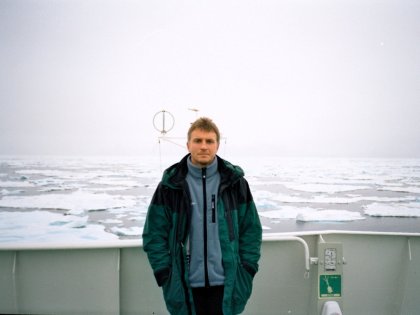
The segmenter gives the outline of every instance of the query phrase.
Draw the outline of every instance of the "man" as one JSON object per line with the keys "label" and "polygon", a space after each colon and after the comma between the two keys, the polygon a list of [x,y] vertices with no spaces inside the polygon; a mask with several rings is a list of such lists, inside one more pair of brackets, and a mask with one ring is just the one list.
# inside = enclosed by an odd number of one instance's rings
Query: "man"
{"label": "man", "polygon": [[155,192],[149,207],[143,234],[143,245],[159,286],[163,286],[163,292],[167,308],[171,314],[190,315],[231,315],[241,313],[251,294],[253,277],[258,270],[262,237],[261,223],[247,182],[241,168],[232,164],[216,155],[220,144],[220,134],[217,126],[208,118],[199,118],[190,126],[187,145],[189,153],[179,162],[165,170],[162,179]]}

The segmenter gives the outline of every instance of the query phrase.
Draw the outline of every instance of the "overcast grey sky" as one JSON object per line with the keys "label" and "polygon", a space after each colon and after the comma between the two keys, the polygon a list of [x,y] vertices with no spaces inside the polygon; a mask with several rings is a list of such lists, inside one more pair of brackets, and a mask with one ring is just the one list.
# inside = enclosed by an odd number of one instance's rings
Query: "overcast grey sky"
{"label": "overcast grey sky", "polygon": [[0,154],[40,154],[81,155],[102,154],[115,155],[156,153],[158,133],[153,126],[153,115],[164,108],[175,116],[175,127],[166,135],[170,137],[184,136],[190,123],[197,115],[188,108],[199,108],[198,116],[209,116],[217,123],[227,140],[223,147],[232,154],[275,154],[287,156],[400,157],[420,157],[420,0],[365,0],[213,1],[41,0],[0,0]]}

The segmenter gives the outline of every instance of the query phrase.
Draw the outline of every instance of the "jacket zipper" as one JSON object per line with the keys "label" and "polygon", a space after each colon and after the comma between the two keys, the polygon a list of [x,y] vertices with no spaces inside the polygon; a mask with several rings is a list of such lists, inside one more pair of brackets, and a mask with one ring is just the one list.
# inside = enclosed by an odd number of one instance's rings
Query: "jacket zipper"
{"label": "jacket zipper", "polygon": [[210,286],[209,282],[208,269],[208,261],[207,255],[208,257],[207,248],[207,204],[206,183],[206,168],[202,168],[202,175],[203,197],[203,230],[204,236],[203,234],[204,242],[204,263],[205,283],[205,287],[209,287]]}
{"label": "jacket zipper", "polygon": [[212,195],[211,205],[212,217],[212,223],[215,223],[216,221],[216,212],[215,201],[216,197],[213,193]]}

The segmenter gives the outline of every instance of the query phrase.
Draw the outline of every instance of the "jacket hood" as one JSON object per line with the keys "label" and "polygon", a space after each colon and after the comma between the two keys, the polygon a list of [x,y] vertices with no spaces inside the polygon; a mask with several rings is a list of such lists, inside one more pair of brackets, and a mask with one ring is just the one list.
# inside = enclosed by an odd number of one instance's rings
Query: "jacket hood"
{"label": "jacket hood", "polygon": [[[190,156],[190,154],[185,155],[181,161],[167,168],[164,172],[161,180],[162,184],[172,188],[182,188],[188,171],[187,160]],[[242,168],[227,161],[216,155],[216,157],[218,160],[218,170],[221,176],[221,185],[229,185],[234,183],[242,177],[244,176],[244,172]]]}

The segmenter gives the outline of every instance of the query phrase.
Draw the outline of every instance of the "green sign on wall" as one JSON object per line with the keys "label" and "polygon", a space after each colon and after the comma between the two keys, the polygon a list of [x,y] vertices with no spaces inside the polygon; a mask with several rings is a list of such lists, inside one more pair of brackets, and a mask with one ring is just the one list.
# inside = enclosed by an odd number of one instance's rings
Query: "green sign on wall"
{"label": "green sign on wall", "polygon": [[341,275],[338,275],[334,274],[332,275],[320,275],[319,284],[319,297],[322,298],[334,298],[341,297]]}

